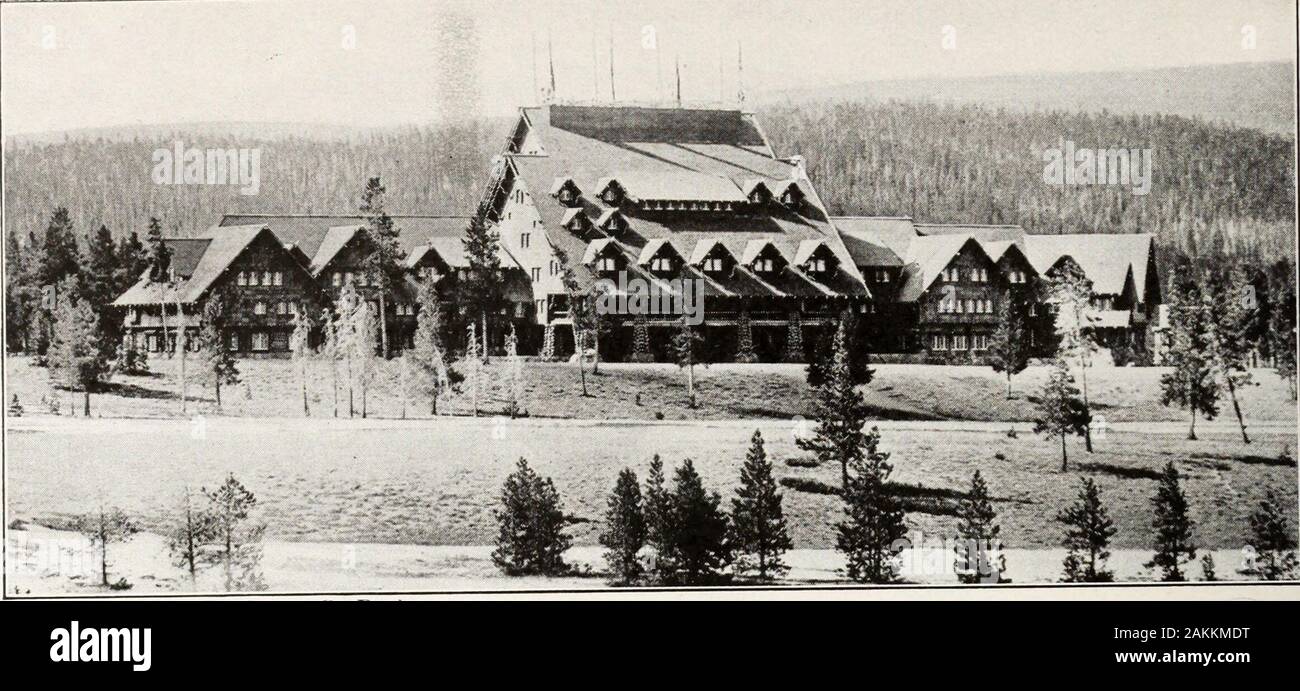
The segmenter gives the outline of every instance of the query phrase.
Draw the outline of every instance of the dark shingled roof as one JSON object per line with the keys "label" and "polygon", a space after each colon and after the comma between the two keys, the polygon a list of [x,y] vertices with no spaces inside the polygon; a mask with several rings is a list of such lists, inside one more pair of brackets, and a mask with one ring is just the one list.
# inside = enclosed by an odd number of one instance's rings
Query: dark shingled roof
{"label": "dark shingled roof", "polygon": [[171,251],[171,267],[176,276],[180,278],[188,278],[194,273],[212,240],[205,238],[163,238],[163,245]]}
{"label": "dark shingled roof", "polygon": [[550,109],[550,125],[582,136],[609,142],[628,142],[690,144],[720,144],[734,146],[767,147],[766,143],[752,117],[738,110],[681,109],[630,107],[552,105]]}
{"label": "dark shingled roof", "polygon": [[[581,211],[594,221],[609,208],[593,199],[602,180],[626,178],[648,186],[685,177],[703,178],[739,189],[749,180],[762,179],[771,189],[783,189],[797,172],[793,163],[773,157],[751,115],[737,111],[708,111],[648,108],[550,106],[522,110],[547,155],[505,155],[530,193],[551,246],[566,253],[580,283],[589,285],[595,278],[579,261],[586,253],[588,239],[564,228],[561,221],[570,210],[549,193],[557,179],[571,178],[583,193]],[[802,241],[823,239],[839,262],[835,274],[815,285],[796,268],[785,272],[772,282],[751,276],[717,285],[728,292],[764,295],[817,295],[833,284],[841,294],[866,296],[870,293],[815,193],[809,185],[806,204],[797,213],[775,202],[759,209],[713,210],[649,210],[625,203],[621,209],[628,227],[617,235],[632,264],[640,256],[640,249],[653,240],[668,239],[683,257],[693,258],[698,242],[721,243],[736,258],[742,257],[749,241],[772,241],[788,262],[793,260]]]}

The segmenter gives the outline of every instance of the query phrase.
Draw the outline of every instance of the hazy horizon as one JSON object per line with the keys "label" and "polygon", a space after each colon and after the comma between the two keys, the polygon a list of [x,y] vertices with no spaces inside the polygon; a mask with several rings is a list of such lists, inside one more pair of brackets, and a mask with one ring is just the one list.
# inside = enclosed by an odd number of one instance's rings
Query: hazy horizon
{"label": "hazy horizon", "polygon": [[520,105],[536,102],[549,81],[547,39],[555,65],[557,99],[610,101],[609,62],[612,49],[617,102],[670,102],[680,62],[683,99],[690,103],[734,104],[742,82],[749,98],[795,89],[844,86],[864,82],[1117,72],[1249,63],[1294,63],[1294,4],[1283,0],[1258,0],[1227,8],[1208,0],[1133,4],[1104,0],[1085,7],[1055,1],[1023,6],[1005,1],[977,7],[931,0],[861,4],[837,0],[798,3],[785,0],[755,0],[715,4],[640,1],[543,3],[389,0],[366,5],[335,0],[306,4],[297,0],[255,2],[152,2],[4,4],[1,71],[4,136],[185,123],[292,123],[349,128],[383,128],[464,118],[506,116]]}

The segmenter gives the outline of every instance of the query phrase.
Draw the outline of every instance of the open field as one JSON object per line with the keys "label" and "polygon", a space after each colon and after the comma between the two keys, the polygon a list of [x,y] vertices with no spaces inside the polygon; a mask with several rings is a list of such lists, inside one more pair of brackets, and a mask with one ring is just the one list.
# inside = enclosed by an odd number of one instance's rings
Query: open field
{"label": "open field", "polygon": [[[814,393],[805,383],[803,365],[766,364],[752,365],[723,364],[696,368],[699,409],[688,408],[684,373],[672,364],[602,364],[600,376],[588,376],[589,396],[583,397],[576,364],[527,362],[524,366],[525,407],[532,416],[584,419],[654,420],[659,413],[665,420],[786,419],[810,413]],[[987,367],[924,365],[876,365],[876,377],[863,391],[879,420],[935,420],[1022,421],[1034,418],[1034,394],[1048,376],[1048,367],[1033,367],[1015,378],[1013,399],[1005,398],[1005,379]],[[249,360],[239,363],[245,383],[223,389],[223,406],[218,412],[212,390],[203,388],[194,375],[199,359],[188,360],[190,414],[301,418],[303,411],[298,373],[289,360]],[[1186,413],[1159,403],[1159,378],[1165,369],[1096,367],[1087,372],[1094,414],[1110,422],[1143,421],[1186,421]],[[180,417],[181,411],[176,375],[178,360],[154,359],[154,375],[116,377],[106,392],[92,395],[92,417]],[[29,415],[50,413],[41,400],[53,400],[65,414],[81,411],[80,395],[51,388],[46,370],[32,366],[28,357],[6,357],[7,395],[18,394]],[[1243,409],[1249,421],[1296,421],[1296,407],[1285,384],[1272,370],[1253,370],[1254,383],[1241,392]],[[393,360],[370,388],[366,406],[369,417],[402,418],[399,364]],[[308,367],[308,399],[314,417],[331,417],[335,410],[329,364],[317,361]],[[488,373],[494,385],[480,406],[485,415],[499,414],[504,408],[501,359],[494,359]],[[468,395],[455,395],[439,401],[440,413],[466,416],[472,407]],[[429,401],[412,397],[406,405],[405,417],[429,417]],[[347,417],[348,391],[339,385],[340,417]],[[359,389],[353,399],[359,417],[362,403]],[[1232,415],[1225,401],[1223,415]]]}
{"label": "open field", "polygon": [[[753,428],[762,428],[779,478],[806,478],[837,485],[839,469],[790,467],[785,461],[802,456],[793,443],[797,426],[787,422],[615,423],[551,420],[321,421],[208,418],[206,422],[43,419],[9,420],[6,484],[7,516],[57,527],[68,517],[100,505],[119,505],[156,530],[184,487],[212,486],[231,471],[258,496],[272,538],[287,541],[445,545],[490,545],[496,532],[493,515],[500,484],[520,456],[554,480],[573,523],[569,529],[577,545],[595,545],[607,495],[619,470],[627,465],[643,473],[652,455],[659,452],[670,467],[691,456],[708,487],[730,496]],[[1282,425],[1257,430],[1257,443],[1243,446],[1227,424],[1205,428],[1201,442],[1186,441],[1178,424],[1117,425],[1097,441],[1094,455],[1071,442],[1071,471],[1060,473],[1059,447],[1020,429],[1020,438],[1010,439],[1000,423],[882,423],[883,448],[893,453],[894,479],[942,509],[946,490],[963,491],[973,470],[980,469],[991,487],[1009,548],[1056,547],[1061,533],[1052,516],[1075,497],[1078,476],[1094,477],[1120,529],[1115,547],[1147,548],[1151,543],[1149,502],[1158,470],[1171,459],[1183,473],[1201,545],[1235,550],[1247,542],[1248,517],[1268,486],[1278,490],[1296,515],[1295,430]],[[837,497],[784,488],[785,504],[796,549],[830,549],[841,506]],[[941,511],[909,513],[909,525],[930,535],[949,535],[955,530],[955,519]]]}

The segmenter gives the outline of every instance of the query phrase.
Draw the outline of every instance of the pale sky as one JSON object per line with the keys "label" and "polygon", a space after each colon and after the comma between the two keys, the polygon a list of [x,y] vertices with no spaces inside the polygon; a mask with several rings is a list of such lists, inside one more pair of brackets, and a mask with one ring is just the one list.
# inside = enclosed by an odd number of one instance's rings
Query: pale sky
{"label": "pale sky", "polygon": [[609,54],[612,43],[618,101],[665,101],[672,94],[674,59],[680,59],[684,100],[734,102],[737,89],[737,50],[743,51],[745,90],[753,92],[881,79],[1134,69],[1201,64],[1294,60],[1296,4],[1285,0],[916,0],[564,1],[524,0],[268,0],[227,2],[181,1],[0,4],[0,126],[5,134],[138,124],[237,121],[311,122],[355,126],[384,126],[475,114],[502,115],[536,100],[535,84],[547,86],[547,36],[553,47],[558,99],[609,100]]}

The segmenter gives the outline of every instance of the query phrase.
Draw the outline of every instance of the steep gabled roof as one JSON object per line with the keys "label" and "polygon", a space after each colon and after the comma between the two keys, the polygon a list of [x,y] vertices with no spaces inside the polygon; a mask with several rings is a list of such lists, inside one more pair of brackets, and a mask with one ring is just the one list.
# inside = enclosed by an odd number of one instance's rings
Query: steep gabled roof
{"label": "steep gabled roof", "polygon": [[[744,203],[741,186],[746,180],[759,179],[774,187],[799,174],[795,164],[774,157],[747,113],[724,116],[754,128],[753,135],[696,137],[703,131],[688,123],[680,129],[662,127],[665,122],[687,122],[699,111],[689,110],[687,116],[669,115],[661,119],[652,113],[645,124],[626,119],[652,109],[624,109],[614,118],[623,122],[618,128],[572,123],[583,114],[562,111],[569,106],[546,106],[522,111],[532,132],[546,146],[546,156],[505,155],[510,175],[516,175],[529,190],[548,190],[557,176],[571,176],[582,189],[598,190],[600,181],[611,177],[624,186],[630,200],[644,194],[710,202],[710,210],[656,210],[625,203],[620,209],[629,227],[618,236],[639,254],[640,248],[653,239],[670,239],[682,256],[695,258],[697,242],[721,243],[733,257],[741,257],[747,244],[756,240],[770,241],[785,257],[793,256],[802,240],[824,238],[843,270],[842,294],[865,296],[870,294],[848,252],[811,187],[808,202],[795,209],[777,205],[754,206]],[[562,227],[568,208],[548,195],[531,195],[550,244],[574,260],[586,252],[587,241]],[[758,282],[743,282],[734,286],[733,294],[773,295]],[[606,209],[584,197],[581,207],[589,218],[599,217]],[[574,265],[580,284],[590,283],[586,266]],[[600,114],[589,114],[594,122],[606,122]]]}
{"label": "steep gabled roof", "polygon": [[904,282],[899,291],[897,299],[902,302],[914,302],[933,284],[940,274],[961,251],[968,245],[977,249],[981,254],[985,254],[980,244],[976,239],[962,235],[921,236],[913,241],[908,259],[909,263],[904,270]]}
{"label": "steep gabled roof", "polygon": [[[113,302],[115,306],[157,305],[165,296],[168,301],[178,300],[184,304],[190,304],[198,301],[229,266],[260,234],[272,232],[264,225],[245,225],[225,228],[208,239],[200,258],[189,274],[175,282],[175,293],[166,288],[166,284],[151,282],[146,275]],[[177,277],[184,275],[178,270]]]}
{"label": "steep gabled roof", "polygon": [[1122,293],[1131,272],[1139,301],[1145,300],[1146,273],[1154,236],[1149,234],[1064,234],[1060,235],[1026,235],[1026,254],[1036,271],[1043,274],[1062,258],[1068,256],[1076,262],[1092,282],[1094,293],[1117,295]]}
{"label": "steep gabled roof", "polygon": [[842,238],[855,264],[859,266],[890,267],[902,266],[909,251],[910,244],[918,235],[912,219],[907,217],[836,217],[832,219]]}
{"label": "steep gabled roof", "polygon": [[328,228],[310,264],[312,274],[318,276],[347,244],[363,229],[360,224],[351,225],[335,226]]}

